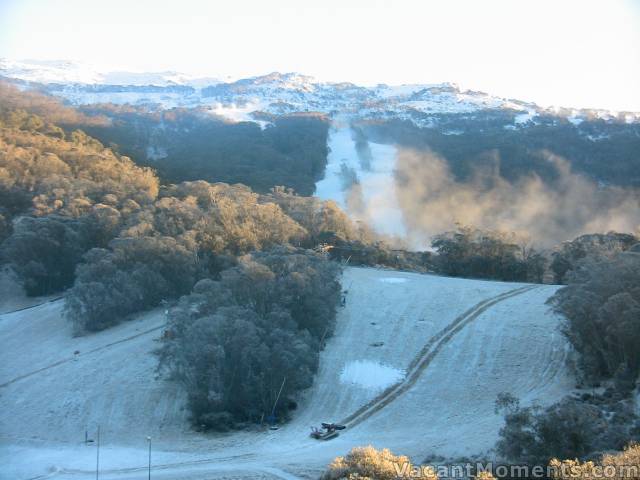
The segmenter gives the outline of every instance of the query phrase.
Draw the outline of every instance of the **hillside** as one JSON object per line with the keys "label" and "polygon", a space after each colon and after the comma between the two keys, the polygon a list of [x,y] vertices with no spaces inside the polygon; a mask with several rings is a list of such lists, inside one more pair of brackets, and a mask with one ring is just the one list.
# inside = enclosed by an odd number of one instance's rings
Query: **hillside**
{"label": "hillside", "polygon": [[[637,114],[565,108],[547,109],[528,103],[496,97],[447,84],[362,87],[351,84],[322,83],[303,75],[278,73],[205,85],[192,83],[184,77],[176,84],[157,82],[150,75],[148,84],[107,83],[116,78],[128,81],[126,76],[97,76],[95,80],[75,81],[59,72],[60,82],[53,81],[43,69],[42,83],[36,82],[38,66],[22,71],[6,65],[2,71],[27,99],[18,105],[48,118],[42,110],[58,112],[48,120],[65,128],[79,128],[115,151],[131,157],[137,164],[154,168],[163,183],[202,179],[213,182],[242,183],[263,194],[277,185],[338,202],[351,218],[365,222],[378,233],[398,236],[411,248],[424,249],[436,234],[453,229],[458,222],[491,230],[514,231],[538,247],[548,248],[586,233],[614,231],[634,232],[638,225],[638,204],[640,131]],[[55,100],[76,106],[54,106]],[[70,65],[58,65],[55,69],[73,69]],[[5,97],[15,102],[16,91]]]}
{"label": "hillside", "polygon": [[[419,461],[432,453],[450,457],[479,454],[493,447],[502,419],[492,411],[496,394],[508,390],[527,403],[552,404],[570,391],[574,383],[564,368],[568,348],[558,329],[559,320],[544,303],[557,287],[467,280],[371,269],[346,268],[341,282],[347,291],[345,308],[340,311],[335,336],[327,342],[313,387],[302,398],[292,421],[278,430],[204,436],[190,431],[181,397],[171,383],[156,377],[153,353],[164,326],[164,311],[155,310],[104,332],[73,338],[70,326],[61,318],[62,300],[0,316],[0,403],[0,463],[7,465],[11,459],[12,470],[2,472],[0,478],[93,478],[96,448],[83,445],[86,428],[93,438],[98,422],[102,430],[101,478],[126,479],[146,478],[146,435],[153,436],[154,478],[307,478],[318,473],[333,457],[356,445],[367,444],[401,450]],[[346,422],[348,429],[332,442],[318,442],[308,438],[309,427],[324,421]]]}

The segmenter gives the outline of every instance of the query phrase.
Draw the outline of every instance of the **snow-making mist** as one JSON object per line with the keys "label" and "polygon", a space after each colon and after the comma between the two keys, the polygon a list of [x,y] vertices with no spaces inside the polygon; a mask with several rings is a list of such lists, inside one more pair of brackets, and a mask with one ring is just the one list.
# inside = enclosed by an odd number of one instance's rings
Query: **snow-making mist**
{"label": "snow-making mist", "polygon": [[472,166],[473,175],[464,181],[456,178],[446,158],[428,149],[418,150],[399,145],[375,143],[345,117],[333,119],[328,141],[330,151],[324,178],[317,183],[315,195],[326,200],[334,200],[354,219],[365,223],[377,233],[401,241],[403,246],[418,250],[426,248],[434,235],[455,229],[457,224],[470,225],[489,230],[513,232],[537,246],[548,248],[586,233],[611,231],[634,232],[640,224],[637,190],[600,184],[585,175],[573,170],[569,161],[548,151],[539,153],[555,176],[555,181],[546,181],[533,172],[515,180],[505,179],[495,167]]}

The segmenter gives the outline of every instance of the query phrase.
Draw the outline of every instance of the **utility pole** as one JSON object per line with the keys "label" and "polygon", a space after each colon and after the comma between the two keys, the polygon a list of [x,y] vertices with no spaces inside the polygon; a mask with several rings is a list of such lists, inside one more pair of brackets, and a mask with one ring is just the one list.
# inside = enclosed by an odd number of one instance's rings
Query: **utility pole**
{"label": "utility pole", "polygon": [[99,468],[100,448],[100,425],[98,425],[97,432],[97,445],[96,466],[96,480],[98,480],[99,476]]}
{"label": "utility pole", "polygon": [[151,436],[147,436],[147,440],[149,445],[148,454],[148,480],[152,479],[151,478]]}

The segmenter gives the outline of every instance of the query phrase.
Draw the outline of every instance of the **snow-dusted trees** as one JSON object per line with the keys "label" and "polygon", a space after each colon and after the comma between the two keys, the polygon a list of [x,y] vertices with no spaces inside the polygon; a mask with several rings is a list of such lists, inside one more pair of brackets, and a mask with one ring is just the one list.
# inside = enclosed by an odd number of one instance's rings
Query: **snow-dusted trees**
{"label": "snow-dusted trees", "polygon": [[85,255],[85,261],[78,266],[75,284],[67,293],[66,310],[68,316],[72,321],[77,332],[100,330],[120,322],[129,314],[155,306],[164,298],[172,298],[189,291],[195,280],[198,269],[193,253],[171,237],[139,237],[113,240],[109,249],[94,248]]}
{"label": "snow-dusted trees", "polygon": [[[105,248],[90,251],[78,267],[76,283],[68,293],[68,315],[73,320],[78,332],[102,329],[121,321],[129,314],[155,306],[162,299],[173,299],[189,292],[198,279],[208,277],[216,278],[221,270],[234,261],[235,256],[284,244],[296,244],[307,232],[272,203],[258,203],[258,196],[245,187],[192,182],[167,187],[155,203],[129,213],[124,226],[117,237],[109,243],[94,244]],[[248,288],[260,287],[257,283]]]}
{"label": "snow-dusted trees", "polygon": [[562,461],[555,458],[549,464],[552,469],[553,478],[556,480],[576,480],[600,478],[607,478],[613,480],[632,479],[636,479],[640,478],[640,445],[636,443],[632,443],[626,446],[622,452],[605,454],[597,461],[588,461],[582,462],[577,459],[571,458]]}
{"label": "snow-dusted trees", "polygon": [[[243,185],[212,184],[202,181],[196,181],[170,186],[164,191],[163,195],[175,197],[182,202],[182,210],[198,208],[201,216],[196,223],[197,212],[191,213],[192,225],[189,229],[198,231],[198,240],[206,249],[219,253],[224,251],[236,255],[284,244],[298,245],[308,234],[307,230],[283,211],[276,203],[269,198],[260,196]],[[166,200],[164,204],[157,202],[154,214],[156,229],[166,229],[169,224],[166,220],[176,216],[175,207]]]}
{"label": "snow-dusted trees", "polygon": [[485,278],[508,281],[518,281],[541,282],[544,273],[545,261],[543,256],[534,250],[519,244],[514,236],[499,232],[486,231],[470,227],[460,226],[456,231],[448,232],[435,236],[432,242],[432,246],[437,252],[434,262],[437,269],[445,275],[473,278]]}
{"label": "snow-dusted trees", "polygon": [[67,288],[73,283],[75,267],[87,247],[88,239],[84,222],[71,218],[59,216],[51,216],[43,218],[23,217],[19,218],[14,224],[13,233],[2,245],[2,253],[6,260],[11,264],[29,295],[40,295],[47,294]]}
{"label": "snow-dusted trees", "polygon": [[339,207],[334,201],[322,201],[314,197],[301,197],[294,194],[291,190],[287,190],[282,187],[273,188],[271,193],[262,197],[266,201],[275,203],[289,216],[305,228],[308,233],[308,244],[314,244],[325,241],[328,235],[343,241],[370,241],[375,237],[365,225],[356,225]]}
{"label": "snow-dusted trees", "polygon": [[395,455],[388,449],[378,450],[371,446],[353,448],[347,455],[335,458],[321,478],[323,480],[349,480],[353,479],[366,480],[394,480],[400,478],[423,478],[429,480],[437,480],[437,475],[434,469],[430,467],[414,466],[408,457],[400,455]]}
{"label": "snow-dusted trees", "polygon": [[505,423],[500,432],[500,438],[496,445],[497,452],[505,459],[531,465],[544,465],[555,456],[566,458],[581,458],[598,448],[602,443],[599,438],[605,439],[608,429],[604,413],[595,406],[579,402],[574,399],[567,399],[545,409],[534,407],[520,407],[518,402],[503,406],[502,410],[505,414]]}
{"label": "snow-dusted trees", "polygon": [[587,258],[581,261],[576,268],[567,275],[568,285],[557,292],[551,301],[555,309],[566,317],[568,323],[565,332],[575,349],[580,353],[583,370],[586,375],[596,379],[618,377],[622,380],[626,377],[631,378],[630,387],[640,372],[640,277],[640,253],[624,252],[609,258]]}
{"label": "snow-dusted trees", "polygon": [[[85,256],[79,271],[81,279],[70,294],[69,313],[79,328],[93,330],[118,322],[122,316],[154,305],[158,298],[175,297],[189,291],[199,276],[186,276],[192,280],[179,288],[168,279],[168,283],[156,278],[158,263],[166,260],[165,247],[173,241],[176,255],[184,252],[185,265],[195,264],[198,270],[214,276],[235,256],[284,244],[313,246],[317,235],[326,229],[347,228],[350,222],[336,208],[320,202],[296,221],[286,214],[272,197],[259,195],[242,185],[212,184],[202,181],[186,182],[161,188],[153,171],[136,166],[130,159],[119,155],[82,131],[66,132],[49,122],[49,118],[82,121],[95,126],[88,118],[41,96],[26,96],[0,85],[0,193],[0,259],[10,265],[31,295],[47,294],[68,288],[74,283],[76,266],[91,247],[107,250]],[[141,274],[147,268],[150,277],[159,280],[153,289]],[[45,117],[16,108],[21,106],[33,107]],[[142,285],[133,285],[129,277],[136,274]],[[105,263],[111,264],[112,271],[102,276]],[[101,306],[88,305],[100,296]],[[160,248],[157,262],[152,253],[156,248]]]}
{"label": "snow-dusted trees", "polygon": [[187,390],[194,426],[204,429],[226,429],[245,422],[256,422],[274,412],[280,418],[285,418],[289,409],[295,406],[295,393],[310,386],[317,364],[321,340],[332,332],[340,293],[337,266],[309,252],[282,248],[268,253],[258,253],[242,258],[236,267],[223,271],[218,281],[207,279],[197,282],[191,295],[185,296],[171,312],[169,325],[160,357],[161,363]]}
{"label": "snow-dusted trees", "polygon": [[[0,256],[13,267],[30,295],[47,294],[67,288],[73,283],[75,266],[87,249],[106,245],[119,231],[123,219],[133,206],[137,208],[154,200],[158,192],[158,180],[150,170],[136,167],[130,159],[116,154],[82,132],[76,131],[68,135],[63,130],[40,117],[22,110],[9,109],[10,101],[3,97],[5,92],[0,84],[0,152],[0,239],[5,241],[0,247]],[[54,117],[70,118],[66,109],[61,107]],[[47,113],[46,107],[36,103]]]}
{"label": "snow-dusted trees", "polygon": [[555,279],[555,283],[561,284],[565,283],[565,276],[568,272],[577,267],[580,261],[588,256],[607,257],[615,256],[616,254],[627,250],[640,241],[640,239],[632,234],[619,233],[615,232],[609,232],[605,234],[591,234],[583,235],[569,242],[563,243],[552,255],[552,260],[550,267],[554,274]]}

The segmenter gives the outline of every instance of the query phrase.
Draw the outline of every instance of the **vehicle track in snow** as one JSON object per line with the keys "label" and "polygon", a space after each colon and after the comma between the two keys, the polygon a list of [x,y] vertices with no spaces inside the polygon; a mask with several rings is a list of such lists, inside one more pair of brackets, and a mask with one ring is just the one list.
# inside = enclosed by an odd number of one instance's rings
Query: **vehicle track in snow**
{"label": "vehicle track in snow", "polygon": [[538,288],[538,284],[518,288],[484,300],[469,309],[457,317],[448,325],[432,337],[417,354],[408,366],[404,380],[391,386],[366,404],[339,422],[349,428],[353,428],[373,415],[388,405],[412,387],[424,371],[443,347],[461,330],[468,324],[494,305],[505,300],[532,290]]}
{"label": "vehicle track in snow", "polygon": [[32,309],[51,303],[58,301],[64,298],[64,296],[59,296],[48,300],[46,300],[40,303],[23,307],[13,310],[4,312],[0,312],[0,317],[20,312],[27,310]]}
{"label": "vehicle track in snow", "polygon": [[77,354],[71,357],[64,358],[51,364],[18,376],[4,383],[0,384],[0,388],[6,387],[14,383],[67,363],[75,361],[80,358],[84,357],[109,348],[119,344],[127,342],[148,334],[159,330],[165,327],[164,321],[163,324],[127,337]]}

